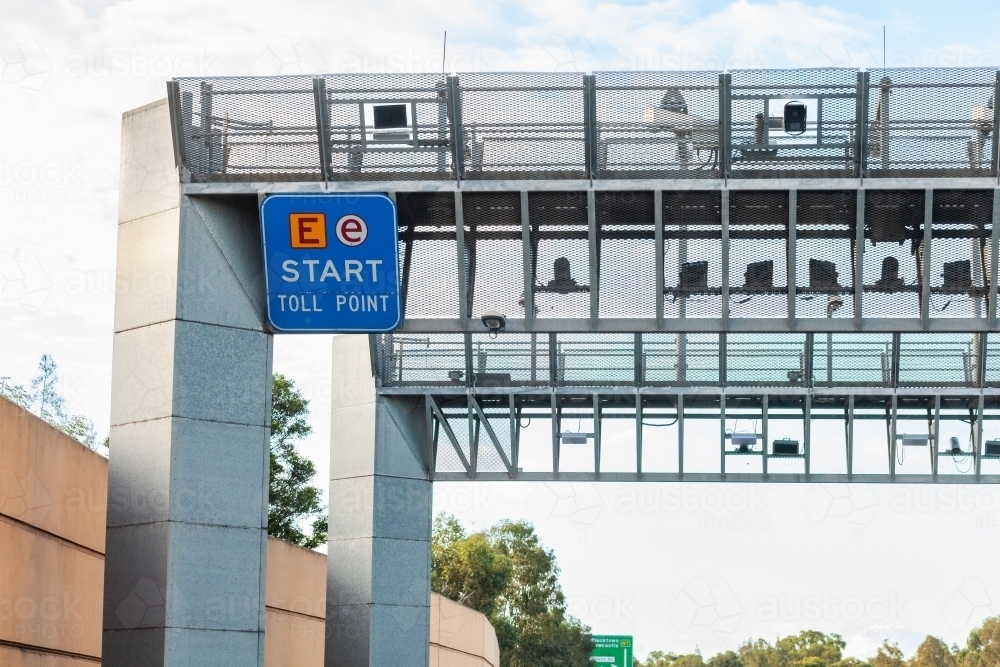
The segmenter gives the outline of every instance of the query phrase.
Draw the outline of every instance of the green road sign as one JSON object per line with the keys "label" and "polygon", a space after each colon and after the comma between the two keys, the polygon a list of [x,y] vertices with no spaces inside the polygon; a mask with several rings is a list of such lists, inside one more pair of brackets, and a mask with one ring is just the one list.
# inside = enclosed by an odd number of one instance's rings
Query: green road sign
{"label": "green road sign", "polygon": [[633,638],[629,636],[609,635],[593,635],[594,647],[591,658],[596,667],[632,667],[633,661]]}

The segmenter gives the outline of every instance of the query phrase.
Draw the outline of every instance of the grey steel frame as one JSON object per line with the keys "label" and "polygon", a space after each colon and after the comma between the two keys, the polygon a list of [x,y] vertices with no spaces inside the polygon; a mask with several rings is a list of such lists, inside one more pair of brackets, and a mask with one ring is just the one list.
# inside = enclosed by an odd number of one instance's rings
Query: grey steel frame
{"label": "grey steel frame", "polygon": [[[257,196],[270,192],[324,192],[381,191],[394,195],[405,192],[453,192],[456,205],[456,255],[458,259],[458,318],[405,319],[398,332],[407,333],[486,332],[476,313],[467,312],[462,204],[464,193],[518,191],[521,197],[522,250],[525,303],[524,317],[507,317],[507,331],[542,333],[575,332],[777,333],[784,332],[831,333],[866,332],[987,332],[996,330],[998,252],[1000,248],[1000,188],[990,179],[890,179],[864,182],[860,180],[825,179],[784,182],[764,180],[698,182],[620,181],[598,183],[557,181],[517,182],[467,182],[462,184],[392,183],[268,184],[219,183],[185,185],[185,193],[196,196],[250,194]],[[865,296],[861,279],[854,280],[854,318],[796,318],[795,272],[788,272],[788,309],[786,318],[733,318],[726,307],[719,318],[664,317],[662,192],[682,190],[719,190],[722,198],[721,250],[722,304],[729,304],[730,239],[729,234],[729,193],[750,190],[785,190],[789,191],[788,266],[795,267],[796,240],[795,197],[800,190],[857,190],[856,242],[853,260],[856,276],[863,276],[865,193],[871,190],[905,189],[925,191],[923,262],[928,267],[933,244],[931,240],[933,191],[937,189],[992,189],[994,193],[988,299],[985,317],[931,318],[929,278],[922,280],[919,317],[863,318]],[[530,212],[528,202],[529,192],[571,189],[574,184],[587,193],[589,233],[590,284],[598,287],[590,290],[590,318],[533,318],[534,296],[531,262]],[[655,203],[654,238],[656,242],[656,301],[654,318],[599,318],[598,238],[595,219],[595,192],[652,189]]]}
{"label": "grey steel frame", "polygon": [[[402,95],[384,95],[375,87],[367,98],[360,89],[356,97],[335,97],[330,94],[324,76],[312,79],[316,121],[315,128],[295,127],[299,134],[316,134],[319,152],[319,179],[328,183],[334,176],[330,167],[333,153],[438,151],[442,156],[433,179],[466,181],[468,171],[461,79],[459,75],[440,78],[440,99]],[[857,178],[892,175],[893,169],[880,173],[888,164],[889,122],[880,125],[880,146],[884,147],[876,165],[869,165],[869,136],[871,96],[880,94],[879,82],[872,84],[869,72],[858,70],[853,92],[821,92],[823,88],[852,88],[841,84],[792,86],[791,94],[749,92],[733,94],[732,74],[719,72],[718,97],[718,134],[719,167],[715,174],[725,179],[733,177],[734,150],[771,149],[801,151],[809,146],[791,146],[770,142],[766,123],[762,143],[733,145],[733,101],[763,101],[766,114],[770,99],[812,98],[818,101],[821,116],[812,123],[818,132],[814,148],[845,148],[845,172]],[[176,79],[167,83],[174,142],[183,181],[191,182],[194,168],[185,152],[185,132],[190,131],[209,142],[214,141],[228,146],[239,131],[227,125],[222,135],[212,129],[212,123],[221,120],[212,115],[213,80],[199,80],[203,109],[195,115],[182,98],[180,84],[191,80]],[[583,164],[562,165],[592,181],[600,174],[600,128],[597,99],[600,88],[595,74],[583,74],[580,82],[582,117]],[[382,103],[407,103],[413,116],[409,145],[369,145],[365,128],[365,104]],[[834,144],[823,143],[822,103],[824,99],[855,99],[855,117],[849,129],[855,140]],[[360,118],[359,141],[331,142],[330,108],[332,104],[358,105]],[[993,179],[1000,177],[1000,103],[995,103],[988,169],[975,164],[965,170],[970,177],[987,173]],[[419,140],[416,108],[417,104],[441,106],[438,125],[420,128],[438,134],[438,139]],[[892,83],[891,88],[944,88],[982,85],[945,83]],[[774,155],[769,164],[778,167],[787,160],[809,161],[830,159]],[[536,90],[536,88],[510,87],[498,80],[494,87],[476,87],[476,91]],[[544,178],[543,173],[510,169],[510,178]],[[508,128],[514,133],[534,126],[532,122],[511,123]],[[941,121],[909,120],[909,125],[933,127]],[[993,98],[1000,101],[1000,74],[998,70],[993,88]],[[932,177],[937,168],[931,162],[917,170]],[[958,175],[955,168],[939,168],[940,175]],[[212,180],[213,164],[210,159],[208,174],[194,180]],[[223,151],[219,173],[226,175],[225,156]],[[246,95],[261,95],[271,91],[245,90]],[[239,95],[241,91],[225,90],[217,94]],[[451,157],[451,166],[446,168],[443,156]],[[931,146],[935,137],[923,137]],[[801,173],[791,168],[789,176]],[[749,88],[769,88],[763,84]]]}
{"label": "grey steel frame", "polygon": [[[700,482],[771,482],[941,484],[1000,484],[1000,474],[982,474],[982,461],[1000,458],[984,453],[983,422],[1000,420],[1000,389],[958,390],[833,388],[820,390],[789,388],[652,388],[618,389],[578,387],[550,387],[533,389],[486,388],[436,389],[423,391],[433,423],[429,433],[437,447],[453,447],[464,468],[462,472],[436,471],[435,481],[557,481],[658,482],[677,481]],[[896,472],[897,436],[899,422],[898,406],[901,399],[917,402],[928,411],[928,449],[931,472],[924,474],[900,474]],[[954,454],[939,449],[942,401],[950,401],[952,409],[972,403],[969,416],[974,420],[972,450],[964,450],[960,456],[973,459],[968,474],[939,474],[938,458]],[[677,425],[677,460],[674,472],[650,472],[642,469],[643,418],[674,419]],[[630,472],[605,472],[601,470],[601,426],[606,419],[635,420],[636,471]],[[761,457],[761,473],[736,473],[726,470],[727,457],[736,453],[727,449],[726,418],[761,419],[761,447],[750,453]],[[860,419],[887,420],[888,445],[886,452],[889,473],[855,474],[855,422]],[[594,419],[595,431],[591,436],[595,464],[592,472],[560,471],[561,420],[579,418]],[[525,472],[518,467],[520,420],[525,417],[551,419],[552,470],[547,472]],[[813,473],[812,420],[845,420],[844,473]],[[709,443],[686,443],[685,419],[720,420],[719,471],[692,473],[685,469],[686,452],[693,446],[708,447]],[[773,454],[768,443],[770,419],[801,419],[803,426],[802,452],[798,455]],[[464,396],[468,403],[457,410],[468,416],[470,457],[465,454],[447,419],[456,417],[455,407],[446,415],[436,402]],[[481,446],[494,447],[504,462],[504,471],[477,470],[476,453]],[[508,415],[511,456],[506,454],[485,412]],[[778,398],[788,406],[798,400],[801,416],[771,414],[769,400]],[[811,408],[814,396],[836,402],[834,409],[845,411],[842,416],[826,412],[818,416]],[[775,472],[768,464],[773,459],[802,460],[800,472]],[[727,399],[759,400],[759,408],[727,408]],[[380,387],[377,392],[389,396],[411,395],[414,389]],[[859,402],[869,409],[886,410],[887,416],[855,414]],[[684,407],[695,402],[702,410],[695,415]],[[604,404],[619,409],[613,415],[602,412]],[[634,403],[634,413],[622,413],[621,408]],[[574,399],[582,407],[567,407],[566,399]],[[995,408],[986,411],[987,397]],[[947,419],[958,421],[960,416],[953,415]]]}

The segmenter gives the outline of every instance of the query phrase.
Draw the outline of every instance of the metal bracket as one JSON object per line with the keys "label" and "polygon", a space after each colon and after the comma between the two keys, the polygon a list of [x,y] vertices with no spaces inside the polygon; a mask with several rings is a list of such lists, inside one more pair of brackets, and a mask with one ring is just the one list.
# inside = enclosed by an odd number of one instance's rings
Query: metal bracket
{"label": "metal bracket", "polygon": [[727,73],[720,73],[719,78],[719,159],[721,178],[728,179],[731,175],[731,138],[730,115],[731,75]]}
{"label": "metal bracket", "polygon": [[1000,178],[1000,70],[997,70],[994,88],[994,113],[992,137],[992,149],[991,176]]}
{"label": "metal bracket", "polygon": [[655,254],[655,283],[656,295],[655,314],[658,328],[662,327],[664,316],[664,280],[665,262],[664,258],[662,190],[656,189],[654,193],[654,232]]}
{"label": "metal bracket", "polygon": [[453,164],[456,180],[460,181],[465,178],[464,154],[465,150],[464,137],[462,121],[461,91],[458,76],[448,76],[447,81],[447,94],[449,98],[448,108],[451,126],[451,143]]}
{"label": "metal bracket", "polygon": [[854,268],[854,323],[856,328],[860,328],[862,320],[863,306],[864,266],[863,259],[865,247],[865,238],[864,234],[865,222],[865,212],[866,198],[864,189],[858,189],[856,197],[856,227]]}
{"label": "metal bracket", "polygon": [[330,129],[328,100],[326,92],[325,79],[321,77],[314,77],[313,82],[313,89],[319,150],[320,154],[320,170],[323,181],[327,184],[332,178],[330,161],[331,155],[329,139],[330,135]]}
{"label": "metal bracket", "polygon": [[788,222],[786,270],[787,298],[787,316],[790,329],[794,330],[796,317],[796,293],[797,271],[796,249],[797,215],[797,190],[791,189],[788,194]]}
{"label": "metal bracket", "polygon": [[585,167],[588,179],[592,180],[598,177],[598,151],[596,97],[596,75],[583,75],[584,118]]}
{"label": "metal bracket", "polygon": [[596,202],[593,188],[587,190],[588,233],[589,255],[589,274],[590,286],[589,290],[590,304],[590,315],[592,328],[596,329],[599,318],[599,300],[600,288],[599,253],[598,246],[599,242],[596,218]]}
{"label": "metal bracket", "polygon": [[855,156],[855,177],[861,179],[865,178],[868,155],[868,114],[869,72],[865,71],[857,73],[857,93],[858,97],[856,106],[855,137],[856,141]]}
{"label": "metal bracket", "polygon": [[920,307],[922,328],[927,329],[929,324],[930,296],[930,290],[931,274],[930,270],[933,215],[933,200],[934,192],[931,188],[925,190],[922,257],[921,286],[921,302]]}

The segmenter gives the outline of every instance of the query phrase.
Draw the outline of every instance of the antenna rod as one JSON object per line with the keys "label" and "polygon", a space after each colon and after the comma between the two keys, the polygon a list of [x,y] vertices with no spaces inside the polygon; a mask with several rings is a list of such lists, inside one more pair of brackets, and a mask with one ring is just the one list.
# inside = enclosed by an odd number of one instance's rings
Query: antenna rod
{"label": "antenna rod", "polygon": [[883,28],[883,69],[886,69],[886,27],[884,23]]}
{"label": "antenna rod", "polygon": [[446,48],[447,42],[447,32],[445,29],[444,34],[443,48],[442,59],[442,73],[444,76],[445,72]]}

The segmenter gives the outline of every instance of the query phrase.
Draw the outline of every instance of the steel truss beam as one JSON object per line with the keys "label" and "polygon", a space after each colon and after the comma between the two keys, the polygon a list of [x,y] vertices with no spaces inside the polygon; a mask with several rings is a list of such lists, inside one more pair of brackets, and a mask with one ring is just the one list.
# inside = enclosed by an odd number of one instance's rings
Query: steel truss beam
{"label": "steel truss beam", "polygon": [[[508,390],[504,393],[467,390],[461,393],[425,392],[432,451],[453,450],[456,456],[439,456],[435,480],[609,481],[777,482],[943,484],[1000,483],[1000,456],[986,455],[983,440],[984,423],[1000,421],[1000,390],[961,390],[934,392],[899,389],[875,394],[853,388],[849,390],[788,392],[773,389],[723,388],[696,391],[599,390],[550,387],[536,390]],[[602,471],[601,433],[606,420],[635,420],[636,463],[634,471]],[[857,474],[853,468],[856,455],[855,426],[858,421],[886,421],[887,472],[874,474]],[[525,419],[551,420],[552,469],[526,472],[519,468],[519,445]],[[966,422],[973,416],[972,451],[962,451],[961,457],[974,460],[968,474],[940,474],[939,458],[954,455],[942,449],[939,434],[941,421]],[[811,422],[843,422],[845,460],[839,471],[816,471],[811,440]],[[590,471],[561,471],[560,454],[569,443],[562,441],[562,421],[574,419],[593,419],[593,433],[583,434],[593,446],[593,464]],[[705,453],[711,442],[686,442],[685,423],[691,419],[719,423],[718,470],[690,473],[686,461],[693,450]],[[675,426],[672,438],[677,454],[674,470],[648,470],[643,463],[643,433],[646,427]],[[929,459],[926,473],[900,473],[897,458],[903,432],[918,435],[923,432],[914,424],[926,424]],[[773,422],[801,422],[804,437],[798,455],[772,449],[768,434]],[[760,420],[759,441],[747,450],[730,443],[730,420]],[[747,455],[761,461],[759,472],[735,472],[726,465],[736,456],[745,460]],[[483,446],[496,449],[501,469],[477,467]],[[469,419],[469,448],[465,451],[449,424]],[[400,395],[399,391],[380,389],[383,395]],[[500,424],[508,425],[509,434],[496,431]],[[926,410],[925,422],[914,415]],[[994,466],[983,474],[984,462]],[[663,446],[659,434],[653,440]]]}

